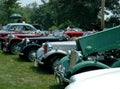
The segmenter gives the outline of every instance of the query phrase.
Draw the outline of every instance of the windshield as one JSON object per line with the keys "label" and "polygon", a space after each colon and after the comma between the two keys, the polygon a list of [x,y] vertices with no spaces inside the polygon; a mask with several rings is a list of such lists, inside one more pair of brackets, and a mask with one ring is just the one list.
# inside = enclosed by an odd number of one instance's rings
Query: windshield
{"label": "windshield", "polygon": [[3,30],[6,30],[10,28],[10,25],[5,25],[4,27],[3,25]]}

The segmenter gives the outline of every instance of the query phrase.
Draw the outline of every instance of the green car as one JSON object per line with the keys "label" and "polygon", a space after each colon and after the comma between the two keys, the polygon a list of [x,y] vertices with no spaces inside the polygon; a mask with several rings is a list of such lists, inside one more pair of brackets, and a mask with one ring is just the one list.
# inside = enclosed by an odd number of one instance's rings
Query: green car
{"label": "green car", "polygon": [[120,65],[120,60],[119,62],[120,56],[120,35],[119,37],[120,31],[120,26],[118,26],[116,27],[110,28],[110,29],[94,33],[95,34],[90,34],[90,35],[79,38],[76,41],[77,49],[72,49],[74,50],[69,51],[67,56],[63,57],[55,67],[54,70],[55,77],[58,84],[66,84],[71,82],[70,79],[71,76],[73,75],[87,71],[99,69],[102,69],[114,67],[119,67]]}

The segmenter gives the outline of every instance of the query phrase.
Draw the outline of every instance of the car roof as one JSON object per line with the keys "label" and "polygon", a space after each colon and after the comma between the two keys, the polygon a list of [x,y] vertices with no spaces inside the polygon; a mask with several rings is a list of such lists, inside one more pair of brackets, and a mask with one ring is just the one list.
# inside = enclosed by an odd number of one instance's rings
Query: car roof
{"label": "car roof", "polygon": [[30,25],[32,24],[24,23],[10,23],[8,24],[6,25]]}

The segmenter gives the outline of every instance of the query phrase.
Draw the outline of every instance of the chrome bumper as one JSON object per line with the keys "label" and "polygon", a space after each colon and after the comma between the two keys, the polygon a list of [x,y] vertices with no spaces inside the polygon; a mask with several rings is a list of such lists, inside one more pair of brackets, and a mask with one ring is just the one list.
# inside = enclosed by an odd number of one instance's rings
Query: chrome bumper
{"label": "chrome bumper", "polygon": [[60,71],[57,69],[54,70],[54,75],[57,82],[58,80],[61,81],[56,83],[60,84],[67,83],[70,83],[70,80],[65,77],[64,74],[65,76],[64,72]]}

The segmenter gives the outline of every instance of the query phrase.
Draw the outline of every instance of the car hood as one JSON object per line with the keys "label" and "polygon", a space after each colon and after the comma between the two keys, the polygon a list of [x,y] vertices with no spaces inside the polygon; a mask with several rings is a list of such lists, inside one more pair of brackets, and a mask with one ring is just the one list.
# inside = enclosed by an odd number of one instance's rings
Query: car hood
{"label": "car hood", "polygon": [[120,89],[119,83],[120,81],[120,68],[112,68],[108,69],[103,69],[97,70],[86,72],[72,76],[73,79],[73,77],[76,78],[76,80],[68,85],[65,89]]}
{"label": "car hood", "polygon": [[[57,50],[55,49],[66,51],[67,53],[67,50],[74,49],[76,48],[76,44],[75,41],[58,41],[56,42],[48,42],[48,45],[49,43],[52,47],[52,50]],[[40,49],[39,47],[40,51],[39,49],[37,52],[41,52],[41,47]]]}
{"label": "car hood", "polygon": [[35,40],[39,41],[40,39],[40,41],[44,40],[44,42],[55,41],[67,41],[67,39],[66,38],[62,36],[58,37],[54,36],[48,36],[44,37],[39,37],[29,38],[30,41],[37,41]]}

